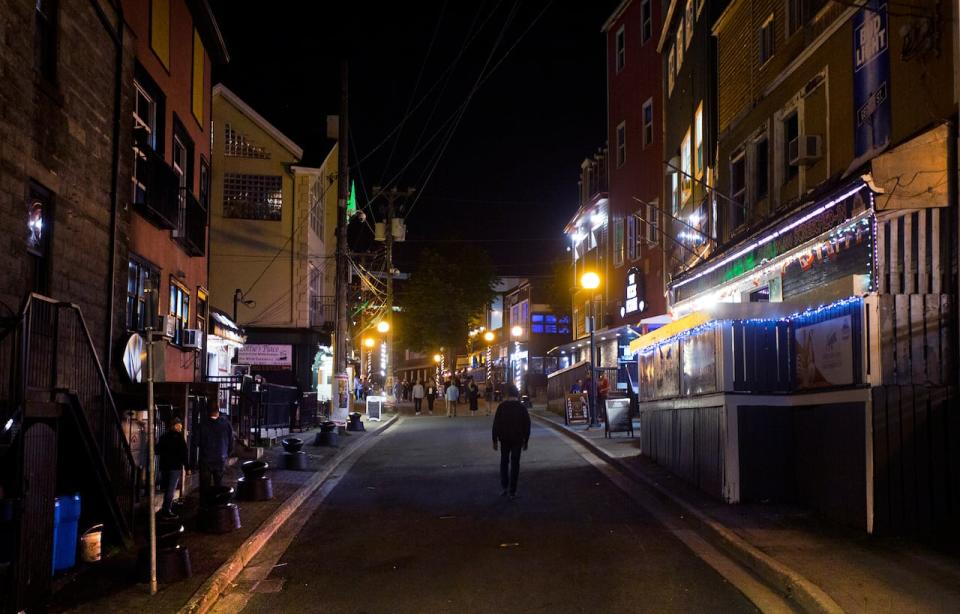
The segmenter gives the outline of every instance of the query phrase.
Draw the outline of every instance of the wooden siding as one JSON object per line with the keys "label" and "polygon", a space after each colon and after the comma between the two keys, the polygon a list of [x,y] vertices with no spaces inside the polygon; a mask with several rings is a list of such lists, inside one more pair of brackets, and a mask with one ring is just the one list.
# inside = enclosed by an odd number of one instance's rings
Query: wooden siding
{"label": "wooden siding", "polygon": [[722,440],[723,407],[696,408],[640,411],[642,453],[708,494],[718,498],[722,496],[724,462]]}

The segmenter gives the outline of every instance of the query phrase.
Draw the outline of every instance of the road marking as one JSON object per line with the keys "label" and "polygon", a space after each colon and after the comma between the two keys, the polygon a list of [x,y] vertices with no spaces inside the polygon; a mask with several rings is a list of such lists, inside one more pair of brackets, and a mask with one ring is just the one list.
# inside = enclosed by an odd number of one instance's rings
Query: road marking
{"label": "road marking", "polygon": [[578,455],[595,468],[636,503],[643,508],[691,551],[734,586],[762,612],[795,612],[797,608],[778,593],[761,582],[751,573],[710,544],[694,529],[689,526],[682,518],[678,519],[655,496],[651,491],[628,477],[592,452],[582,444],[565,436],[551,428],[541,427],[574,449]]}

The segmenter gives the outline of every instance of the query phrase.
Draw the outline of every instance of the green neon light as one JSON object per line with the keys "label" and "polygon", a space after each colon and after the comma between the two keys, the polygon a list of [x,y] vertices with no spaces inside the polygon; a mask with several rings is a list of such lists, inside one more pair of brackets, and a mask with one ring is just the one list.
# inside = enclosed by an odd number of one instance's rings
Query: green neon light
{"label": "green neon light", "polygon": [[351,181],[350,191],[347,204],[347,212],[348,218],[354,215],[357,210],[356,199],[355,186],[355,182]]}

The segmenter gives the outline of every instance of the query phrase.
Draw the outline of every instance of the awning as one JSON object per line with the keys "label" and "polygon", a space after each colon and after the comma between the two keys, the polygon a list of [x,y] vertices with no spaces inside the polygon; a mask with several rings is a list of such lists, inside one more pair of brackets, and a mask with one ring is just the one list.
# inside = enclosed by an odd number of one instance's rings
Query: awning
{"label": "awning", "polygon": [[[613,337],[627,336],[629,338],[639,336],[639,333],[634,326],[626,325],[614,328],[595,331],[594,336],[595,343],[603,343],[609,340]],[[557,356],[563,353],[574,350],[579,347],[586,347],[589,343],[589,336],[585,336],[554,347],[547,351],[546,356]]]}
{"label": "awning", "polygon": [[210,307],[210,312],[211,334],[227,340],[242,344],[246,342],[246,336],[242,328],[237,324],[224,312],[214,307]]}

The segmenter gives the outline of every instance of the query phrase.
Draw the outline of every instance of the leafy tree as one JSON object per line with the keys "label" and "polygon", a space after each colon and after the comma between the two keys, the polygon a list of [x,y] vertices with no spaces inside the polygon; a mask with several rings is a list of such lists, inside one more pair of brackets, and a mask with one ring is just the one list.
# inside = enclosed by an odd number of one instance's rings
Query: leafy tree
{"label": "leafy tree", "polygon": [[489,305],[495,294],[494,289],[497,278],[494,268],[487,254],[479,250],[446,250],[441,252],[428,249],[422,251],[417,264],[398,296],[401,312],[396,315],[398,343],[414,351],[434,351],[440,347],[459,348],[464,344],[471,322]]}

